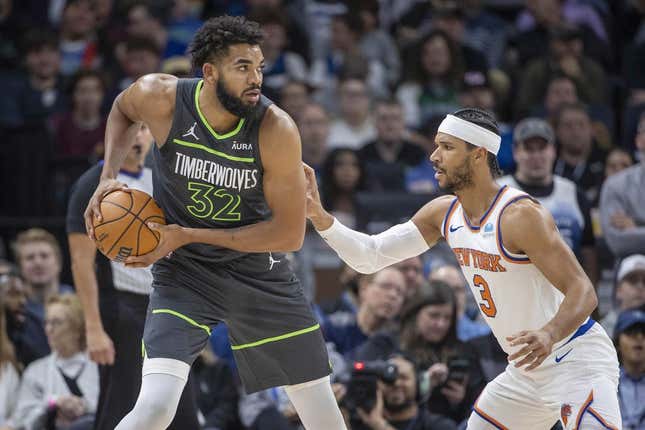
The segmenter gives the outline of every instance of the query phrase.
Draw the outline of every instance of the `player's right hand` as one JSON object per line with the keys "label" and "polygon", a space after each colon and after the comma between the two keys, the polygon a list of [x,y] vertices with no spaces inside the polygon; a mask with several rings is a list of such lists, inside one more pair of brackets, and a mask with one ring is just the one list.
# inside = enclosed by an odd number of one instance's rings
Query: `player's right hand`
{"label": "player's right hand", "polygon": [[84,214],[86,229],[88,235],[92,240],[96,240],[95,238],[93,225],[95,218],[98,222],[102,221],[102,216],[100,210],[100,204],[103,198],[112,191],[121,190],[121,191],[130,192],[127,185],[114,179],[102,179],[96,189],[89,202]]}
{"label": "player's right hand", "polygon": [[325,230],[332,225],[334,218],[323,209],[319,193],[314,169],[305,163],[303,163],[303,167],[306,179],[306,217],[310,219],[317,230]]}
{"label": "player's right hand", "polygon": [[322,205],[318,189],[315,170],[305,163],[303,161],[303,167],[307,184],[306,185],[306,197],[307,203],[306,214],[308,218],[316,215],[319,209]]}
{"label": "player's right hand", "polygon": [[115,355],[115,351],[113,343],[111,339],[104,330],[103,328],[96,328],[92,329],[88,328],[86,331],[87,346],[91,360],[100,365],[111,365],[114,363]]}

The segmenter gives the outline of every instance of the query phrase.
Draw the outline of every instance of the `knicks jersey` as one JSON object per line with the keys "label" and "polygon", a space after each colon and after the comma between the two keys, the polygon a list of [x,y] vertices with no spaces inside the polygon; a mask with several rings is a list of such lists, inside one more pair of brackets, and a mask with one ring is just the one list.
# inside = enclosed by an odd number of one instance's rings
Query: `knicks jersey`
{"label": "knicks jersey", "polygon": [[[581,205],[579,201],[579,192],[575,183],[558,175],[554,175],[551,187],[542,187],[546,192],[538,194],[531,192],[532,196],[551,213],[562,237],[579,259],[583,240],[583,234],[587,226]],[[509,175],[497,179],[498,185],[507,185],[520,189],[522,188],[513,176]]]}
{"label": "knicks jersey", "polygon": [[510,355],[522,346],[511,348],[506,337],[523,330],[533,330],[541,328],[554,317],[565,296],[552,285],[526,255],[513,254],[504,248],[500,228],[502,215],[507,207],[517,201],[531,197],[524,193],[508,186],[503,186],[496,195],[490,207],[481,219],[478,226],[473,226],[465,214],[461,205],[457,198],[453,200],[445,217],[442,227],[442,234],[454,253],[482,314],[504,351]]}

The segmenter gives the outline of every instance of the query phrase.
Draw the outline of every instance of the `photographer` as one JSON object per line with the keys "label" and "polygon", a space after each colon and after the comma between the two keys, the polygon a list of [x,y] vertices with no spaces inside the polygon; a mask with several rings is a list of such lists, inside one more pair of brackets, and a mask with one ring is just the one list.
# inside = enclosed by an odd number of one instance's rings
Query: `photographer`
{"label": "photographer", "polygon": [[456,304],[451,288],[444,284],[433,281],[429,292],[417,296],[407,304],[401,314],[401,328],[399,332],[387,333],[380,333],[372,337],[356,351],[356,358],[364,360],[373,360],[384,359],[398,351],[402,351],[412,357],[418,364],[420,368],[427,369],[430,382],[430,396],[427,404],[431,412],[446,416],[458,423],[466,419],[474,402],[485,384],[476,351],[470,346],[458,340],[456,332]]}
{"label": "photographer", "polygon": [[419,407],[419,403],[422,402],[419,378],[415,364],[411,359],[401,355],[395,355],[387,362],[396,367],[398,373],[395,380],[389,384],[379,380],[377,384],[376,397],[376,402],[373,408],[369,412],[357,406],[356,412],[359,419],[352,422],[352,430],[455,430],[456,426],[452,420],[439,415],[433,415],[424,407]]}

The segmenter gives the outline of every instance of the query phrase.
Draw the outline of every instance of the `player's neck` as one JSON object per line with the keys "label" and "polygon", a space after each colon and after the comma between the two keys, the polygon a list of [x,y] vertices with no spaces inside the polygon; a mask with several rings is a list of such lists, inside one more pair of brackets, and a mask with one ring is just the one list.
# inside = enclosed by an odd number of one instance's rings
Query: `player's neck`
{"label": "player's neck", "polygon": [[474,179],[474,186],[455,192],[466,215],[472,224],[478,226],[478,223],[491,206],[501,187],[495,181],[491,180],[481,180]]}
{"label": "player's neck", "polygon": [[204,85],[199,95],[198,101],[200,110],[211,128],[218,133],[224,134],[234,129],[237,125],[240,119],[239,117],[227,111],[215,95],[215,89],[204,81]]}

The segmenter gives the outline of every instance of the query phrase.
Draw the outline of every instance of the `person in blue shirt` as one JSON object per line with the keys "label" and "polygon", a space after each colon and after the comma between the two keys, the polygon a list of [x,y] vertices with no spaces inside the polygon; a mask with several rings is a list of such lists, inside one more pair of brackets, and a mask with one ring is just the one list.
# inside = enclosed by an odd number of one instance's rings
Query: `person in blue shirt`
{"label": "person in blue shirt", "polygon": [[336,350],[344,356],[346,360],[351,360],[356,349],[374,334],[384,329],[398,317],[405,296],[406,284],[403,274],[397,269],[389,267],[370,275],[360,277],[358,290],[359,302],[357,313],[337,312],[328,316],[323,325],[323,331],[326,341],[334,344]]}
{"label": "person in blue shirt", "polygon": [[626,310],[619,315],[614,332],[614,339],[618,351],[620,364],[619,400],[624,430],[645,430],[645,304],[639,307]]}

